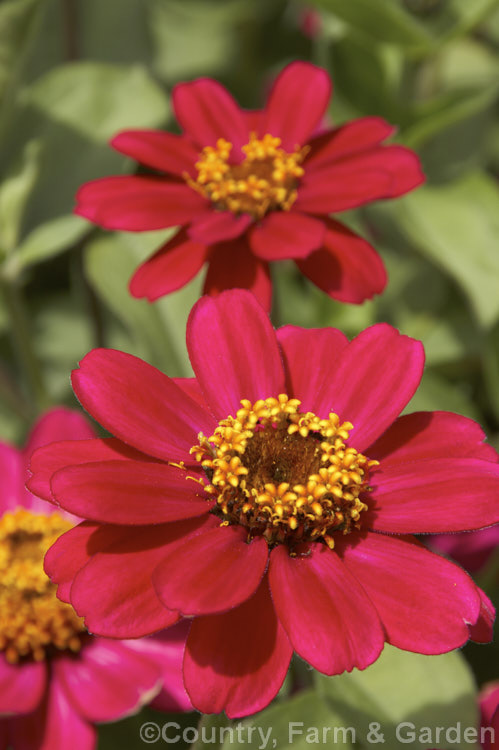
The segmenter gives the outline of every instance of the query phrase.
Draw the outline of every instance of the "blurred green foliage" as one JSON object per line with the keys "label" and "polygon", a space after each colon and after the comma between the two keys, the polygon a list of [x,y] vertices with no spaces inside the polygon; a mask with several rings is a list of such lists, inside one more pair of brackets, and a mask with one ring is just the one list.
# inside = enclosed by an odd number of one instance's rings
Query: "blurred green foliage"
{"label": "blurred green foliage", "polygon": [[[137,354],[174,376],[190,374],[184,343],[186,317],[201,288],[201,280],[153,305],[130,298],[126,287],[133,268],[163,242],[168,232],[135,235],[103,233],[71,214],[76,189],[88,179],[134,170],[134,165],[106,146],[112,134],[127,127],[175,128],[169,103],[170,88],[180,80],[209,75],[223,81],[245,107],[258,106],[273,75],[294,58],[308,59],[329,69],[336,92],[329,115],[332,123],[369,114],[381,115],[398,126],[397,140],[420,153],[428,179],[427,185],[403,199],[348,213],[347,222],[365,235],[383,255],[391,280],[384,296],[358,307],[334,303],[298,274],[292,263],[274,268],[276,288],[275,324],[291,323],[312,327],[334,325],[353,335],[371,323],[384,319],[425,343],[427,367],[423,382],[409,409],[448,409],[476,418],[499,446],[499,118],[499,0],[237,0],[3,0],[0,4],[0,316],[0,438],[21,442],[36,414],[49,404],[75,404],[69,385],[69,371],[93,345],[113,346]],[[388,650],[380,662],[362,674],[313,680],[297,663],[294,682],[309,685],[305,691],[291,698],[285,696],[251,722],[272,723],[284,749],[287,720],[338,726],[384,716],[390,726],[400,717],[431,722],[475,721],[473,681],[461,656],[421,657]],[[102,730],[101,749],[142,747],[137,731],[141,721],[159,715],[151,711]],[[496,646],[470,651],[475,673],[480,681],[499,677]],[[191,727],[197,717],[185,717]]]}

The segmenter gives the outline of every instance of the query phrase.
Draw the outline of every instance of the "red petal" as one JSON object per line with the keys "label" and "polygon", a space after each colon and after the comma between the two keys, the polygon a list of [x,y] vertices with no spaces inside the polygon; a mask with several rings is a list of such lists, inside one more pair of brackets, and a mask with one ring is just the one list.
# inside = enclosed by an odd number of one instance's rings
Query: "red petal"
{"label": "red petal", "polygon": [[248,214],[237,215],[229,211],[216,211],[212,207],[193,221],[188,231],[189,236],[195,241],[208,245],[216,243],[235,239],[244,233],[252,222],[252,217]]}
{"label": "red petal", "polygon": [[54,662],[55,678],[61,683],[73,706],[81,717],[90,722],[114,721],[135,712],[159,690],[161,682],[160,671],[153,659],[142,655],[130,648],[123,642],[94,637],[83,647],[77,659],[63,656]]}
{"label": "red petal", "polygon": [[370,458],[381,460],[384,468],[387,464],[405,463],[427,459],[452,457],[456,459],[463,458],[477,458],[497,462],[499,458],[493,447],[485,443],[486,435],[478,424],[472,420],[459,415],[447,412],[416,412],[398,418],[394,423],[369,449]]}
{"label": "red petal", "polygon": [[224,710],[229,718],[252,714],[264,708],[276,695],[284,680],[292,653],[291,647],[284,631],[275,614],[265,578],[253,597],[240,606],[226,613],[197,618],[193,621],[187,642],[184,660],[184,678],[187,691],[194,706],[200,711],[207,713],[219,713]]}
{"label": "red petal", "polygon": [[284,375],[280,353],[274,330],[265,312],[250,293],[242,290],[232,290],[224,293],[215,298],[203,297],[193,308],[187,324],[187,345],[192,366],[208,402],[218,420],[235,414],[240,407],[241,399],[257,400],[261,398],[275,397],[284,391]]}
{"label": "red petal", "polygon": [[272,289],[268,264],[256,258],[250,251],[245,240],[241,238],[235,241],[222,243],[213,248],[208,267],[203,293],[214,296],[225,290],[235,288],[243,288],[251,291],[266,310],[270,310]]}
{"label": "red petal", "polygon": [[305,329],[289,325],[278,329],[277,334],[278,341],[282,351],[287,375],[287,394],[300,399],[301,403],[300,411],[316,411],[317,397],[328,386],[331,376],[331,372],[335,367],[342,352],[348,344],[348,340],[342,332],[334,328],[312,329]]}
{"label": "red petal", "polygon": [[424,362],[424,352],[421,343],[403,335],[387,324],[381,323],[368,328],[360,334],[343,350],[340,361],[332,373],[328,386],[317,397],[317,412],[325,418],[331,410],[338,414],[342,420],[352,422],[355,428],[351,431],[351,444],[359,451],[366,449],[397,417],[412,397],[421,379]]}
{"label": "red petal", "polygon": [[329,219],[325,219],[326,231],[323,247],[297,263],[300,271],[321,289],[333,298],[343,302],[359,304],[382,292],[387,282],[387,275],[381,258],[369,243],[340,223]]}
{"label": "red petal", "polygon": [[138,267],[131,279],[129,287],[131,295],[138,298],[145,297],[151,302],[184,286],[197,274],[206,260],[208,249],[203,245],[189,239],[185,230],[180,230],[175,236],[161,247],[147,260]]}
{"label": "red petal", "polygon": [[423,183],[425,179],[417,156],[411,151],[401,146],[394,145],[381,147],[354,155],[322,167],[321,163],[305,165],[305,174],[299,187],[297,200],[294,205],[295,210],[318,214],[336,212],[352,209],[376,200],[398,197],[408,192]]}
{"label": "red petal", "polygon": [[107,229],[117,230],[140,231],[159,229],[188,223],[201,211],[206,208],[206,200],[186,184],[168,181],[162,178],[139,176],[119,176],[103,178],[87,183],[81,187],[76,196],[77,204],[74,212]]}
{"label": "red petal", "polygon": [[479,617],[476,623],[469,627],[469,635],[470,639],[478,643],[490,643],[493,639],[493,629],[496,612],[493,604],[484,591],[477,587],[481,604]]}
{"label": "red petal", "polygon": [[296,652],[318,670],[329,675],[350,671],[355,667],[363,670],[377,659],[384,646],[384,634],[376,611],[360,585],[343,564],[337,554],[324,545],[314,544],[309,557],[303,556],[291,557],[287,548],[283,546],[275,547],[271,555],[269,577],[273,600],[279,619],[283,625]]}
{"label": "red petal", "polygon": [[196,531],[206,523],[211,523],[211,519],[198,519],[146,527],[142,529],[134,528],[104,551],[96,553],[77,575],[71,589],[71,602],[78,613],[85,618],[85,623],[91,632],[113,638],[136,638],[155,632],[172,624],[179,619],[179,615],[163,607],[154,590],[151,579],[154,570],[164,557],[166,545]]}
{"label": "red petal", "polygon": [[198,152],[185,137],[158,130],[128,130],[117,134],[111,141],[111,145],[118,151],[151,168],[180,176],[186,172],[190,174],[195,174],[194,165],[198,158]]}
{"label": "red petal", "polygon": [[51,477],[59,470],[70,465],[77,465],[99,461],[120,460],[133,460],[144,461],[148,457],[114,438],[78,440],[53,443],[38,449],[32,455],[29,469],[32,475],[26,484],[29,490],[45,500],[53,501],[52,492],[50,484]]}
{"label": "red petal", "polygon": [[172,380],[155,368],[136,357],[116,350],[94,349],[80,363],[80,369],[73,371],[72,380],[74,390],[80,402],[89,413],[107,429],[126,442],[149,454],[162,459],[192,461],[188,451],[197,441],[197,434],[202,431],[209,436],[216,425],[211,417],[195,402],[174,384]]}
{"label": "red petal", "polygon": [[311,150],[305,161],[306,167],[319,168],[350,155],[373,148],[394,133],[396,128],[379,117],[371,116],[354,120],[314,138],[310,143]]}
{"label": "red petal", "polygon": [[46,554],[44,560],[44,570],[54,583],[58,585],[57,597],[63,601],[70,603],[70,591],[74,578],[95,553],[103,550],[127,534],[129,529],[115,526],[100,526],[94,523],[82,522],[59,537]]}
{"label": "red petal", "polygon": [[322,221],[295,212],[271,212],[261,223],[253,228],[249,235],[249,244],[255,255],[264,260],[270,261],[291,258],[305,258],[314,250],[323,244],[325,233],[325,227]]}
{"label": "red petal", "polygon": [[343,557],[346,566],[361,584],[377,610],[387,634],[389,642],[399,648],[423,654],[441,654],[462,646],[469,638],[468,624],[477,620],[480,608],[480,599],[477,588],[470,577],[458,566],[431,552],[419,544],[381,534],[369,533],[352,545],[348,536],[339,540],[338,551]]}
{"label": "red petal", "polygon": [[[268,547],[263,537],[255,538],[251,543],[247,543],[247,531],[240,527],[217,527],[188,540],[173,550],[170,555],[166,554],[163,560],[154,572],[153,581],[157,594],[167,608],[180,611],[184,616],[210,614],[225,611],[239,605],[253,595],[259,585],[266,568],[268,555]],[[230,570],[230,586],[221,585],[227,574]]]}
{"label": "red petal", "polygon": [[371,481],[376,514],[372,524],[374,529],[391,533],[438,533],[479,529],[499,522],[499,503],[495,501],[499,494],[499,464],[470,458],[437,458],[405,464],[383,465],[373,475]]}
{"label": "red petal", "polygon": [[81,517],[105,523],[124,524],[151,524],[175,521],[207,514],[213,503],[208,502],[199,483],[186,479],[186,473],[175,467],[151,462],[124,461],[110,461],[68,467],[57,472],[51,482],[53,494],[62,507]]}
{"label": "red petal", "polygon": [[331,81],[326,71],[306,62],[297,61],[286,66],[276,79],[269,96],[260,127],[262,133],[269,133],[282,139],[282,147],[290,152],[298,145],[306,143],[312,133],[319,124],[326,111],[331,96],[332,88]]}
{"label": "red petal", "polygon": [[191,82],[179,84],[173,89],[172,98],[177,119],[184,130],[192,139],[202,147],[207,146],[214,146],[219,138],[224,138],[232,143],[234,147],[233,155],[238,154],[242,146],[248,142],[249,135],[244,116],[242,111],[227,90],[216,81],[208,78],[200,78]]}

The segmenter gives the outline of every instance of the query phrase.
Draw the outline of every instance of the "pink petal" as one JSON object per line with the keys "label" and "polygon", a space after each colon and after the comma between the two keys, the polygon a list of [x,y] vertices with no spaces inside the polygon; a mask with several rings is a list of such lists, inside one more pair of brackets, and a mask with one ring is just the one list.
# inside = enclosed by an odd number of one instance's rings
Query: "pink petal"
{"label": "pink petal", "polygon": [[479,529],[499,522],[499,503],[494,501],[499,495],[499,464],[472,458],[436,458],[405,464],[382,465],[371,477],[372,495],[375,507],[374,529],[392,533],[438,533]]}
{"label": "pink petal", "polygon": [[[226,611],[241,604],[254,594],[259,585],[266,568],[268,555],[268,547],[263,537],[256,537],[251,543],[247,543],[247,531],[241,527],[222,527],[218,526],[201,535],[186,540],[184,544],[175,547],[169,555],[166,551],[164,558],[153,573],[153,581],[157,594],[167,608],[180,611],[184,616],[209,614]],[[221,585],[228,571],[230,571],[230,586]]]}
{"label": "pink petal", "polygon": [[469,638],[468,624],[476,622],[480,609],[480,599],[477,588],[470,577],[459,567],[409,539],[405,540],[381,534],[368,533],[352,545],[348,537],[339,540],[338,549],[346,566],[360,583],[375,606],[386,631],[389,642],[399,648],[425,654],[441,654],[462,646]]}
{"label": "pink petal", "polygon": [[214,502],[209,502],[200,485],[192,478],[187,480],[186,472],[168,465],[148,462],[129,461],[110,461],[66,467],[53,476],[51,484],[54,498],[61,506],[80,517],[105,523],[124,524],[153,524],[181,520],[207,514]]}
{"label": "pink petal", "polygon": [[329,675],[350,671],[355,667],[363,670],[377,659],[384,646],[384,633],[375,609],[356,579],[344,566],[337,554],[324,545],[312,544],[310,556],[291,557],[287,548],[281,545],[273,549],[271,556],[269,578],[273,600],[279,619],[283,625],[296,652],[319,671]]}
{"label": "pink petal", "polygon": [[109,640],[95,637],[86,643],[77,658],[60,657],[54,664],[55,677],[61,684],[78,714],[89,722],[114,721],[135,712],[160,689],[161,681],[160,669],[151,657],[128,648],[125,642]]}
{"label": "pink petal", "polygon": [[292,212],[272,212],[259,224],[254,227],[249,235],[250,247],[257,257],[269,261],[290,258],[305,258],[314,250],[322,245],[325,235],[325,227],[323,222],[308,216],[297,213]]}
{"label": "pink petal", "polygon": [[54,583],[58,585],[57,597],[66,603],[70,603],[70,592],[74,577],[94,554],[105,549],[112,544],[129,533],[127,528],[115,526],[100,526],[94,523],[82,522],[59,537],[46,554],[44,560],[44,570]]}
{"label": "pink petal", "polygon": [[[23,485],[30,480],[30,474],[28,468],[31,456],[37,448],[57,441],[68,440],[82,440],[94,438],[96,434],[84,414],[62,407],[57,407],[46,412],[36,423],[30,434],[28,442],[23,451],[25,466],[25,473]],[[30,491],[25,490],[24,506],[37,513],[46,513],[50,511],[45,502],[34,496]]]}
{"label": "pink petal", "polygon": [[144,176],[118,176],[103,178],[87,183],[81,187],[76,196],[77,204],[74,212],[107,229],[117,230],[140,231],[159,229],[189,223],[206,205],[206,200],[186,184],[170,181],[163,178]]}
{"label": "pink petal", "polygon": [[369,116],[348,122],[324,134],[312,139],[310,143],[311,151],[305,160],[306,167],[321,167],[343,158],[374,147],[378,145],[395,132],[396,128],[379,117]]}
{"label": "pink petal", "polygon": [[85,356],[80,363],[80,369],[72,372],[73,389],[84,408],[107,429],[125,442],[155,457],[170,460],[184,460],[192,464],[189,449],[197,443],[197,436],[200,431],[210,435],[215,426],[212,418],[165,375],[140,359],[129,354],[115,350],[95,349]]}
{"label": "pink petal", "polygon": [[112,147],[127,156],[151,168],[173,174],[182,177],[184,173],[195,174],[194,165],[198,158],[198,153],[191,143],[185,137],[158,130],[129,130],[118,133],[111,141]]}
{"label": "pink petal", "polygon": [[207,146],[214,146],[219,138],[223,138],[231,142],[234,148],[233,155],[239,154],[241,147],[249,141],[249,134],[242,111],[227,90],[216,81],[208,78],[200,78],[191,82],[177,85],[173,90],[172,95],[173,105],[177,119],[184,131],[197,143],[202,147]]}
{"label": "pink petal", "polygon": [[173,238],[166,243],[147,260],[138,267],[130,281],[129,287],[131,295],[137,298],[145,297],[151,302],[184,286],[196,275],[206,261],[208,249],[203,245],[189,239],[185,230],[180,230]]}
{"label": "pink petal", "polygon": [[192,366],[207,400],[218,419],[234,415],[240,407],[241,399],[257,400],[279,395],[284,390],[284,375],[280,353],[274,330],[264,310],[250,293],[242,290],[232,290],[224,293],[215,298],[203,297],[193,308],[187,324],[187,345]]}
{"label": "pink petal", "polygon": [[294,205],[295,210],[319,214],[348,210],[376,200],[398,197],[408,192],[423,183],[425,179],[417,156],[411,151],[401,146],[390,145],[380,147],[351,156],[323,167],[320,161],[305,165],[305,174],[299,187],[297,200]]}
{"label": "pink petal", "polygon": [[493,639],[493,629],[496,613],[495,609],[493,604],[484,591],[477,587],[481,602],[479,618],[475,624],[469,627],[469,635],[470,639],[478,643],[490,643]]}
{"label": "pink petal", "polygon": [[291,647],[284,631],[275,614],[266,580],[264,580],[253,597],[238,607],[226,613],[194,618],[188,638],[184,661],[184,678],[187,691],[194,706],[204,713],[220,713],[223,709],[229,718],[252,714],[264,708],[276,695],[284,680],[292,653]]}
{"label": "pink petal", "polygon": [[10,740],[15,750],[68,750],[94,750],[97,742],[95,729],[80,716],[73,707],[57,679],[52,679],[50,683],[50,692],[35,713],[19,717],[10,721]]}
{"label": "pink petal", "polygon": [[456,534],[444,534],[432,536],[428,541],[428,546],[436,552],[449,556],[467,570],[473,573],[480,571],[487,563],[499,544],[499,524],[479,531]]}
{"label": "pink petal", "polygon": [[[485,729],[485,733],[484,740],[481,744],[483,750],[493,750],[497,745],[497,738],[499,735],[499,683],[495,681],[485,685],[482,689],[479,695],[479,703],[481,715],[481,727]],[[491,737],[490,729],[492,729],[493,733]]]}
{"label": "pink petal", "polygon": [[49,444],[35,451],[31,458],[29,469],[32,475],[27,484],[28,489],[36,495],[48,501],[53,501],[50,481],[54,473],[69,465],[77,465],[99,461],[120,460],[133,460],[144,461],[148,457],[114,438],[99,439],[67,441]]}
{"label": "pink petal", "polygon": [[13,665],[7,662],[3,653],[0,656],[0,714],[8,714],[27,713],[33,711],[39,704],[45,691],[47,683],[47,667],[45,662],[38,662],[28,661],[22,664]]}
{"label": "pink petal", "polygon": [[354,427],[350,435],[350,444],[358,450],[363,451],[390,425],[411,399],[421,379],[424,362],[424,351],[421,343],[401,334],[385,322],[365,329],[343,350],[340,361],[332,372],[328,386],[322,393],[317,395],[316,412],[325,418],[331,410],[338,414],[342,420],[352,422]]}
{"label": "pink petal", "polygon": [[282,139],[282,147],[291,152],[296,146],[306,143],[314,130],[319,124],[326,111],[331,96],[332,88],[331,81],[326,71],[306,62],[297,61],[287,65],[277,78],[272,88],[262,119],[260,127],[262,133],[269,133]]}
{"label": "pink petal", "polygon": [[234,241],[222,243],[214,247],[210,256],[208,270],[204,286],[203,293],[214,296],[227,289],[238,288],[250,289],[265,310],[270,310],[272,289],[268,264],[256,258],[250,251],[244,238],[240,238]]}
{"label": "pink petal", "polygon": [[14,509],[24,504],[25,499],[25,495],[23,487],[24,475],[23,455],[18,449],[5,443],[0,443],[0,513]]}
{"label": "pink petal", "polygon": [[345,226],[331,219],[325,219],[326,232],[323,247],[315,251],[305,259],[297,261],[300,271],[329,296],[343,302],[359,304],[382,292],[387,282],[386,270],[380,257],[370,244]]}
{"label": "pink petal", "polygon": [[71,589],[71,601],[77,612],[85,618],[86,625],[91,632],[111,638],[136,638],[158,631],[178,621],[179,615],[163,607],[154,590],[151,579],[154,570],[164,557],[167,545],[197,531],[214,520],[210,517],[201,521],[197,519],[141,528],[131,528],[127,534],[103,551],[96,553],[77,575]]}
{"label": "pink petal", "polygon": [[481,427],[471,419],[449,412],[417,412],[399,417],[393,424],[369,449],[369,457],[382,461],[384,468],[387,464],[404,463],[434,458],[477,458],[497,462],[499,458],[493,447],[485,443],[486,436]]}
{"label": "pink petal", "polygon": [[211,207],[205,212],[200,214],[191,224],[188,231],[189,237],[196,242],[202,243],[208,245],[235,239],[243,234],[253,221],[252,217],[248,214],[244,214],[237,215],[229,211],[218,211]]}
{"label": "pink petal", "polygon": [[342,332],[334,328],[312,329],[306,329],[288,325],[277,330],[277,337],[283,355],[287,379],[287,386],[286,393],[301,400],[301,411],[315,411],[317,400],[317,395],[327,388],[331,377],[331,373],[339,360],[341,353],[348,344],[348,340]]}
{"label": "pink petal", "polygon": [[185,648],[185,643],[189,630],[190,620],[183,620],[176,624],[152,636],[144,638],[131,640],[125,642],[128,648],[150,656],[161,671],[162,679],[162,689],[150,705],[159,710],[168,712],[189,711],[193,708],[185,689],[183,681],[182,666]]}

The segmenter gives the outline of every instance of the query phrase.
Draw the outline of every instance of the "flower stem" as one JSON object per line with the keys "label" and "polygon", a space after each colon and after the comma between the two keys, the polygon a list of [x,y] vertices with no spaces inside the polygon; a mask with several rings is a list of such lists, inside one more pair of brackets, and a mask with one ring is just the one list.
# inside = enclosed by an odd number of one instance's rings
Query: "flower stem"
{"label": "flower stem", "polygon": [[21,291],[15,280],[4,280],[1,285],[3,296],[10,320],[10,326],[13,345],[17,353],[20,368],[26,379],[33,405],[33,411],[39,412],[47,407],[50,403],[50,399],[46,390],[38,360],[33,347],[29,319],[25,307],[24,299]]}

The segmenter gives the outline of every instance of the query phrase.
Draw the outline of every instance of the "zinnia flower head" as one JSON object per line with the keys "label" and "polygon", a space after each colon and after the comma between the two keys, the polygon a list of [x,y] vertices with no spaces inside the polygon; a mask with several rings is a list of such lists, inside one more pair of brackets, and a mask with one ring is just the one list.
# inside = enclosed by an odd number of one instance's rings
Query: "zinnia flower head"
{"label": "zinnia flower head", "polygon": [[175,86],[172,102],[182,135],[144,129],[118,133],[110,145],[157,172],[153,175],[107,177],[86,184],[78,191],[76,212],[107,229],[142,231],[180,225],[179,232],[136,271],[129,286],[132,294],[152,301],[185,285],[207,263],[208,269],[203,290],[210,295],[232,287],[251,289],[267,309],[271,300],[269,262],[293,258],[303,274],[329,295],[343,302],[360,303],[383,290],[387,279],[381,259],[368,243],[329,215],[382,199],[398,197],[417,187],[424,179],[416,154],[401,146],[382,144],[395,129],[379,117],[366,117],[323,132],[318,131],[330,100],[331,84],[327,71],[305,62],[293,62],[278,75],[263,111],[243,111],[219,83],[206,77]]}
{"label": "zinnia flower head", "polygon": [[93,439],[95,434],[81,415],[63,408],[50,410],[37,424],[24,451],[20,451],[4,443],[0,443],[0,473],[1,495],[0,542],[0,743],[15,749],[65,750],[69,747],[90,750],[96,746],[95,722],[115,720],[134,712],[157,696],[156,706],[172,710],[185,710],[191,707],[182,685],[181,665],[186,635],[178,628],[154,638],[131,641],[110,640],[90,635],[71,605],[57,599],[55,588],[43,570],[43,555],[60,535],[72,528],[79,519],[38,499],[25,489],[27,460],[36,447],[62,439]]}
{"label": "zinnia flower head", "polygon": [[383,323],[367,329],[349,343],[341,332],[333,328],[309,330],[287,325],[276,332],[252,295],[240,289],[199,300],[188,321],[187,344],[196,378],[173,380],[130,354],[104,349],[91,351],[73,374],[73,388],[84,407],[116,438],[55,444],[33,454],[31,490],[88,520],[60,538],[46,556],[46,570],[92,631],[113,637],[142,636],[187,616],[191,621],[183,667],[185,686],[194,706],[205,713],[225,711],[230,717],[254,713],[267,705],[281,687],[293,651],[322,672],[330,675],[372,664],[386,641],[403,649],[428,654],[444,653],[473,639],[490,640],[494,608],[463,570],[428,550],[411,535],[478,528],[499,521],[499,464],[480,427],[470,419],[443,412],[399,415],[414,394],[423,372],[423,346]]}

